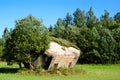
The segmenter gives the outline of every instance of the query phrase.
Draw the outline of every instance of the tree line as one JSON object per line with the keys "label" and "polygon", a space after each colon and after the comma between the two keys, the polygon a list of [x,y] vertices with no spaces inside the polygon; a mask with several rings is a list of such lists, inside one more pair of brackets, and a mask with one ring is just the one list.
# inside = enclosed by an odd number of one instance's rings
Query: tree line
{"label": "tree line", "polygon": [[16,21],[15,29],[11,29],[10,32],[6,27],[3,34],[3,36],[0,40],[0,56],[4,59],[9,62],[14,62],[14,61],[19,63],[19,65],[22,63],[31,65],[30,64],[37,56],[46,50],[49,46],[49,41],[50,43],[49,37],[61,38],[66,40],[76,45],[81,51],[81,55],[78,62],[81,63],[89,63],[102,64],[119,63],[120,61],[120,16],[120,12],[118,12],[112,17],[109,16],[109,13],[106,9],[103,14],[100,18],[97,18],[91,6],[89,10],[89,11],[86,12],[78,8],[73,12],[73,16],[69,13],[67,13],[64,19],[60,18],[59,18],[54,26],[50,25],[50,27],[45,27],[39,19],[37,19],[31,15],[28,16],[22,19]]}

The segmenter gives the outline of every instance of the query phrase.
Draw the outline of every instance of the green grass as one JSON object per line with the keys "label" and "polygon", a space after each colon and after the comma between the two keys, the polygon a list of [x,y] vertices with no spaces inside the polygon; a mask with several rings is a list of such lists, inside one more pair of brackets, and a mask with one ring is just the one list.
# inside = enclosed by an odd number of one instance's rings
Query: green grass
{"label": "green grass", "polygon": [[79,49],[76,45],[72,43],[67,40],[60,38],[50,37],[50,41],[56,42],[61,45],[64,46],[69,47],[73,47],[77,49]]}
{"label": "green grass", "polygon": [[[76,64],[75,69],[77,73],[73,75],[70,75],[72,74],[66,76],[64,75],[51,75],[45,74],[41,76],[40,75],[36,75],[27,73],[28,74],[23,74],[19,73],[18,67],[15,63],[13,66],[7,66],[5,62],[0,62],[0,80],[120,80],[120,64],[110,65],[97,65],[91,64],[77,65]],[[11,70],[16,70],[12,72],[11,71]],[[5,70],[7,71],[4,71]]]}

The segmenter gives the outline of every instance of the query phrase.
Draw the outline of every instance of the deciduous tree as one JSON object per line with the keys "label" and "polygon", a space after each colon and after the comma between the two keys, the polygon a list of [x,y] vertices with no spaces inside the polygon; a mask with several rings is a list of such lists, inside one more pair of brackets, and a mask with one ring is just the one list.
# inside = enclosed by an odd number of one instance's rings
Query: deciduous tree
{"label": "deciduous tree", "polygon": [[16,26],[11,33],[11,37],[6,40],[6,46],[5,44],[6,52],[4,55],[4,57],[7,61],[8,62],[17,62],[21,68],[21,63],[23,63],[26,68],[32,68],[32,66],[31,65],[34,60],[48,48],[49,42],[47,34],[45,29],[42,28],[44,27],[41,22],[41,21],[37,19],[31,15],[28,16],[22,19],[16,21],[16,25],[14,26]]}

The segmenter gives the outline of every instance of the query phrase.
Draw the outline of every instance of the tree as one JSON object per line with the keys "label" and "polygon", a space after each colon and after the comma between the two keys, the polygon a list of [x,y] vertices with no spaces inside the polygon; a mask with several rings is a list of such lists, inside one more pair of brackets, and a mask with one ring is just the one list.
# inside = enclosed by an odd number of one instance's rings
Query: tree
{"label": "tree", "polygon": [[120,23],[120,12],[117,12],[114,16],[114,20],[118,23]]}
{"label": "tree", "polygon": [[91,9],[87,12],[86,17],[86,24],[88,28],[90,28],[94,27],[96,22],[97,22],[97,19],[95,15],[94,14],[92,7],[89,8]]}
{"label": "tree", "polygon": [[81,27],[85,26],[85,16],[84,11],[81,11],[78,7],[74,13],[73,12],[74,19],[74,23],[77,27]]}
{"label": "tree", "polygon": [[7,28],[7,26],[4,30],[2,37],[1,39],[0,37],[0,58],[2,58],[2,55],[4,52],[5,40],[8,40],[6,39],[10,38],[10,34]]}
{"label": "tree", "polygon": [[[104,13],[99,19],[97,18],[96,17],[92,8],[91,6],[89,10],[85,16],[85,12],[80,10],[78,7],[75,12],[73,14],[73,22],[71,25],[71,16],[68,12],[65,19],[66,20],[64,20],[60,18],[58,19],[56,25],[55,23],[55,27],[51,28],[50,31],[52,31],[53,36],[58,38],[62,38],[67,40],[76,45],[81,49],[81,55],[79,61],[81,63],[99,63],[103,64],[110,63],[118,63],[120,60],[120,53],[119,55],[120,49],[119,36],[120,33],[119,12],[114,16],[114,18],[109,16],[109,12],[106,10],[105,9]],[[66,26],[67,24],[67,28]]]}
{"label": "tree", "polygon": [[55,26],[66,26],[66,22],[60,18],[58,18],[58,19]]}
{"label": "tree", "polygon": [[21,68],[21,63],[23,63],[26,69],[27,68],[32,68],[33,66],[31,65],[34,60],[47,49],[49,44],[49,40],[45,29],[42,27],[44,27],[41,22],[41,21],[37,19],[31,15],[28,16],[22,19],[16,21],[16,25],[14,26],[16,26],[11,33],[11,37],[6,40],[6,44],[5,47],[6,51],[3,56],[4,56],[4,57],[8,63],[13,62],[17,62]]}
{"label": "tree", "polygon": [[114,39],[110,30],[102,27],[100,27],[98,31],[100,36],[100,38],[98,42],[99,46],[99,50],[101,57],[101,63],[105,63],[103,64],[108,63],[115,63],[116,62],[117,54],[115,52],[115,48],[116,44],[115,39]]}
{"label": "tree", "polygon": [[10,34],[7,27],[4,29],[3,36],[2,36],[6,41],[10,36]]}
{"label": "tree", "polygon": [[110,20],[109,13],[106,9],[104,12],[104,16],[103,14],[100,18],[101,21],[101,25],[107,28],[108,28],[110,24]]}
{"label": "tree", "polygon": [[112,35],[116,42],[115,46],[116,44],[115,48],[115,52],[117,56],[115,58],[115,62],[117,62],[117,64],[120,60],[120,52],[119,54],[120,50],[120,28],[118,28],[113,30],[112,31]]}
{"label": "tree", "polygon": [[73,25],[69,25],[65,30],[65,35],[64,33],[65,38],[63,38],[75,44],[76,46],[77,36],[79,33],[79,28]]}
{"label": "tree", "polygon": [[52,36],[59,38],[65,38],[65,35],[64,37],[66,27],[64,26],[66,26],[66,22],[60,18],[59,18],[56,23],[53,31],[54,31],[54,35]]}
{"label": "tree", "polygon": [[5,44],[5,40],[2,38],[0,38],[0,59],[2,57],[4,45]]}
{"label": "tree", "polygon": [[100,63],[100,55],[98,50],[99,46],[98,45],[98,41],[100,38],[100,36],[96,28],[95,27],[91,29],[87,27],[84,27],[80,29],[80,32],[77,37],[77,42],[76,40],[77,45],[81,50],[81,55],[79,61],[81,63]]}
{"label": "tree", "polygon": [[71,15],[68,13],[67,12],[65,19],[66,23],[66,27],[68,27],[69,24],[72,24],[72,15]]}
{"label": "tree", "polygon": [[0,44],[0,58],[1,60],[2,52],[2,46]]}

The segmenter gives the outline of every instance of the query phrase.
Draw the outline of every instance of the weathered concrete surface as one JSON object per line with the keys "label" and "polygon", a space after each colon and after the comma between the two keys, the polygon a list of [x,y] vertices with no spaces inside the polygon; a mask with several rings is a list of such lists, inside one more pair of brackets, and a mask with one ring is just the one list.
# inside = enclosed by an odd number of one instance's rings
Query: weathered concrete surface
{"label": "weathered concrete surface", "polygon": [[49,69],[50,69],[54,67],[57,68],[63,67],[66,68],[72,68],[76,63],[80,55],[80,51],[72,47],[68,47],[62,46],[55,42],[51,42],[50,45],[49,49],[45,51],[45,53],[44,54],[39,56],[37,60],[33,63],[33,66],[37,67],[41,65],[44,66],[48,67],[46,68]]}

